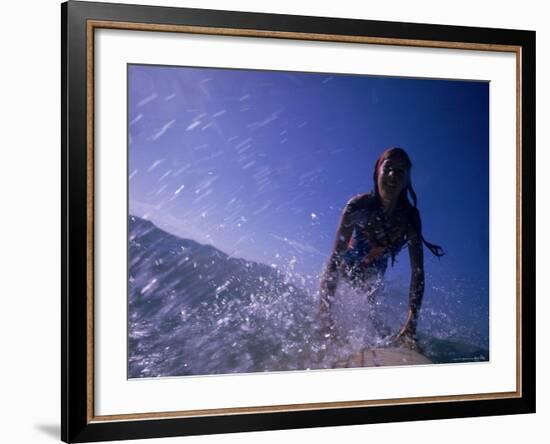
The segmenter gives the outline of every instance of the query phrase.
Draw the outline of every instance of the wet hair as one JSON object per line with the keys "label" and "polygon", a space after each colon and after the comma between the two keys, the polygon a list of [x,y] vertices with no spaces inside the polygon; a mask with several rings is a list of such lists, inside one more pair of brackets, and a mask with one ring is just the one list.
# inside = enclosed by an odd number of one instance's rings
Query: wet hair
{"label": "wet hair", "polygon": [[[373,174],[374,190],[374,194],[379,200],[380,196],[378,186],[378,174],[380,165],[386,160],[392,158],[399,158],[404,161],[408,168],[409,172],[409,178],[408,182],[398,198],[398,201],[402,203],[405,207],[417,209],[417,197],[413,187],[410,172],[412,167],[412,163],[408,155],[404,149],[397,147],[392,147],[385,150],[378,158],[375,164]],[[417,229],[422,241],[430,251],[434,255],[439,258],[445,254],[441,246],[433,244],[425,240],[422,234],[420,227],[418,225]]]}

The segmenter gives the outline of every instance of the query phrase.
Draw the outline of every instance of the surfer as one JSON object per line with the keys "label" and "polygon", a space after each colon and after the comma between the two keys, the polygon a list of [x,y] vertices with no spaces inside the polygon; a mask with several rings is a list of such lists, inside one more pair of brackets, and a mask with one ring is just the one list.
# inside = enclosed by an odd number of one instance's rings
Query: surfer
{"label": "surfer", "polygon": [[320,313],[323,327],[333,331],[334,325],[330,311],[339,278],[344,278],[354,287],[365,291],[369,296],[369,301],[373,303],[375,290],[383,277],[390,258],[392,266],[397,255],[406,244],[409,250],[411,276],[407,319],[398,333],[393,339],[392,343],[416,349],[416,336],[417,322],[424,291],[424,276],[423,243],[436,257],[441,257],[444,253],[441,247],[427,242],[422,235],[421,220],[417,205],[417,198],[411,182],[411,161],[405,150],[394,147],[386,150],[380,155],[375,164],[373,177],[374,191],[355,196],[348,201],[341,216],[332,253],[329,258],[320,283]]}

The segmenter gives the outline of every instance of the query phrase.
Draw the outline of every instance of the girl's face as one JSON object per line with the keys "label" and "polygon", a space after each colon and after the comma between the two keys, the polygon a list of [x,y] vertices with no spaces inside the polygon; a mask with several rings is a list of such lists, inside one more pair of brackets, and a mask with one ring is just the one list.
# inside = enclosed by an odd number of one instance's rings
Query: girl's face
{"label": "girl's face", "polygon": [[409,183],[409,165],[405,159],[396,156],[396,157],[386,159],[379,165],[377,179],[378,190],[380,190],[389,197],[397,197]]}

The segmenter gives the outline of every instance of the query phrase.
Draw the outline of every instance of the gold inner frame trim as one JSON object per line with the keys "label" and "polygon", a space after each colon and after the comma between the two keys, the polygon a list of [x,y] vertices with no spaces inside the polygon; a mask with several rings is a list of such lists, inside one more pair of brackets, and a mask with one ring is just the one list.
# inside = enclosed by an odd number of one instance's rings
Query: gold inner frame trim
{"label": "gold inner frame trim", "polygon": [[[171,418],[180,418],[303,411],[308,410],[322,410],[338,408],[351,408],[428,403],[454,402],[518,398],[522,396],[522,328],[521,256],[522,252],[521,230],[522,226],[521,220],[522,140],[522,110],[521,106],[522,92],[522,50],[521,46],[477,43],[422,40],[339,35],[208,27],[88,20],[87,25],[87,182],[87,422],[90,423]],[[94,352],[94,153],[94,31],[99,28],[140,31],[171,32],[210,35],[283,39],[414,47],[470,50],[514,53],[516,57],[516,392],[401,398],[381,400],[369,400],[226,408],[199,410],[136,413],[95,416],[94,411]]]}
{"label": "gold inner frame trim", "polygon": [[424,403],[455,402],[469,400],[483,400],[512,398],[517,397],[515,392],[504,392],[491,394],[443,396],[408,398],[401,398],[381,400],[331,402],[308,404],[295,404],[248,407],[241,407],[165,412],[143,413],[95,416],[91,422],[96,422],[131,420],[178,418],[213,416],[225,416],[241,414],[257,413],[288,412],[310,410],[323,410],[337,408],[354,408],[414,404],[420,402]]}

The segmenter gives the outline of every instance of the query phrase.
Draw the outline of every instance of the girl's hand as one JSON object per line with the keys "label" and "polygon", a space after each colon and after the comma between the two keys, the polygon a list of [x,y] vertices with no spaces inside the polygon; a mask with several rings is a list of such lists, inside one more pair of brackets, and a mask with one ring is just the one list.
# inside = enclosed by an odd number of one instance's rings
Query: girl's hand
{"label": "girl's hand", "polygon": [[328,338],[334,335],[335,328],[335,324],[330,312],[330,305],[325,301],[321,301],[319,313],[320,325],[320,330],[324,337]]}
{"label": "girl's hand", "polygon": [[390,341],[390,345],[401,348],[406,348],[411,350],[418,351],[418,346],[415,333],[414,333],[410,323],[406,323],[402,328],[398,334]]}

